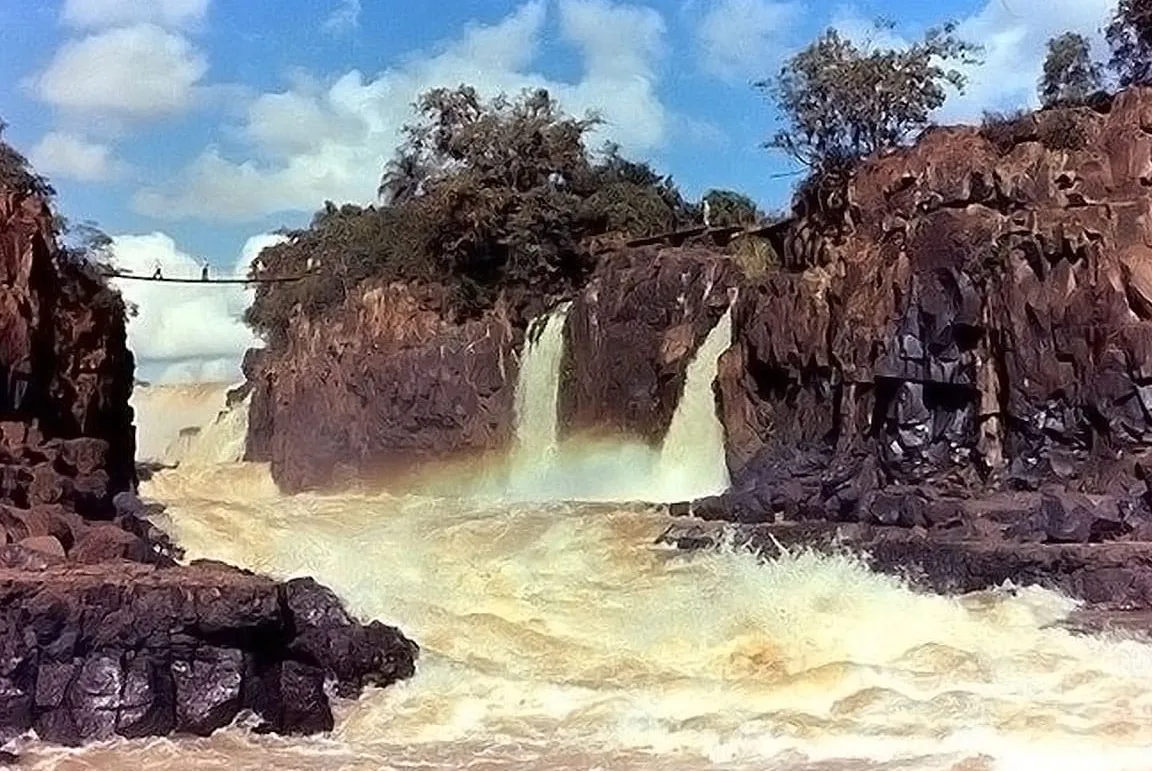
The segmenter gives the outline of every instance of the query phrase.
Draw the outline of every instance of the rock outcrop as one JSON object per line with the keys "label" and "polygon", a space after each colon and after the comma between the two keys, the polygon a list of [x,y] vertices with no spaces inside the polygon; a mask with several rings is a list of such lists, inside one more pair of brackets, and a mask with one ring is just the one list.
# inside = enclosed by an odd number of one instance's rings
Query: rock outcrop
{"label": "rock outcrop", "polygon": [[1133,89],[1096,108],[1045,111],[996,131],[967,128],[932,129],[914,145],[865,162],[840,186],[807,190],[781,239],[783,267],[742,290],[734,315],[734,344],[720,362],[719,395],[734,483],[728,494],[677,508],[703,519],[731,519],[793,540],[832,534],[862,551],[881,569],[919,572],[933,589],[967,590],[1012,581],[1050,584],[1087,600],[1145,609],[1152,603],[1152,504],[1146,468],[1152,430],[1152,90]]}
{"label": "rock outcrop", "polygon": [[506,449],[513,435],[513,402],[517,368],[517,351],[523,337],[500,308],[480,318],[457,323],[450,317],[443,289],[394,285],[369,288],[348,300],[341,312],[315,325],[300,317],[293,322],[285,348],[246,361],[252,386],[247,459],[270,462],[275,482],[286,491],[337,486],[354,480],[364,482],[385,478],[393,485],[423,465],[469,460]]}
{"label": "rock outcrop", "polygon": [[313,733],[332,729],[333,719],[325,685],[331,679],[341,695],[354,696],[366,685],[387,685],[412,675],[418,648],[397,630],[375,622],[367,627],[353,622],[332,593],[307,578],[282,584],[213,562],[168,569],[120,562],[81,567],[54,565],[37,570],[0,568],[0,743],[34,729],[42,740],[69,745],[121,736],[131,738],[174,733],[204,735],[230,724],[245,709],[262,719],[261,730],[285,733]]}
{"label": "rock outcrop", "polygon": [[130,488],[135,481],[133,415],[128,403],[133,383],[133,357],[127,348],[123,302],[88,265],[57,249],[52,214],[39,196],[0,192],[0,451],[0,501],[22,507],[41,504],[61,504],[90,518],[112,515],[111,496]]}
{"label": "rock outcrop", "polygon": [[292,733],[325,731],[333,727],[327,685],[350,697],[366,685],[385,685],[412,675],[418,647],[396,630],[376,622],[364,626],[351,618],[331,592],[307,578],[282,583],[217,564],[180,565],[181,553],[151,521],[158,510],[136,498],[131,397],[134,361],[126,346],[124,303],[89,263],[57,246],[53,218],[45,200],[33,194],[0,193],[0,745],[33,729],[43,740],[71,744],[90,740],[175,733],[206,734],[230,723],[245,709],[261,717],[263,730]]}
{"label": "rock outcrop", "polygon": [[566,435],[597,434],[637,437],[657,445],[666,433],[681,392],[688,365],[700,344],[730,304],[729,291],[739,281],[739,270],[725,255],[699,248],[645,248],[603,254],[587,286],[574,300],[567,319],[559,418],[562,430]]}

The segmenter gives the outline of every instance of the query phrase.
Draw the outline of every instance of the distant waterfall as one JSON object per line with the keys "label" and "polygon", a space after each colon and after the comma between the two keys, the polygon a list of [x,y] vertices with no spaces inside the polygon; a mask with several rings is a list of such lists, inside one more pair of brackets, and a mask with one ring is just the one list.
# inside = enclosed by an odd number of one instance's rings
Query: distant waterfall
{"label": "distant waterfall", "polygon": [[731,316],[732,310],[731,305],[708,335],[687,369],[684,388],[661,448],[653,486],[654,498],[670,502],[687,500],[720,493],[728,488],[730,481],[726,460],[723,425],[718,417],[713,385],[718,373],[718,358],[730,347],[732,336]]}
{"label": "distant waterfall", "polygon": [[558,448],[558,407],[561,363],[564,350],[563,333],[570,303],[563,303],[547,315],[534,320],[530,326],[525,341],[514,398],[515,421],[515,444],[511,461],[511,487],[515,490],[531,489],[544,479],[553,465]]}
{"label": "distant waterfall", "polygon": [[250,395],[241,402],[219,412],[215,419],[202,428],[195,434],[188,437],[187,445],[176,459],[182,466],[203,467],[240,462],[244,456],[246,444]]}

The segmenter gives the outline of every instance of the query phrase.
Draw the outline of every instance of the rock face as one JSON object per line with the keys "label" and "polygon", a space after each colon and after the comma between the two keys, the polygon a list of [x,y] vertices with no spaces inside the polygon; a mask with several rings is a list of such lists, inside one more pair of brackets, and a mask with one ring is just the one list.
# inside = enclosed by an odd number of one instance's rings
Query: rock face
{"label": "rock face", "polygon": [[575,299],[568,314],[559,411],[560,424],[565,434],[623,434],[658,443],[666,432],[684,384],[685,373],[692,356],[729,305],[729,289],[737,284],[738,270],[726,256],[698,248],[647,248],[620,251],[602,256],[588,285]]}
{"label": "rock face", "polygon": [[393,285],[373,288],[348,301],[342,313],[315,326],[300,318],[292,325],[286,350],[247,361],[253,386],[247,453],[248,460],[270,461],[275,482],[286,491],[333,486],[349,480],[371,480],[388,476],[392,482],[423,463],[469,459],[505,448],[512,438],[518,342],[523,339],[499,309],[481,318],[458,324],[449,319],[442,290]]}
{"label": "rock face", "polygon": [[282,584],[213,562],[167,569],[122,562],[83,567],[55,566],[36,571],[0,568],[0,742],[34,729],[41,739],[66,745],[121,736],[130,738],[173,733],[205,735],[232,722],[242,710],[252,710],[264,720],[263,729],[286,733],[310,733],[332,729],[332,714],[324,685],[331,678],[342,695],[353,696],[366,685],[387,685],[412,675],[418,647],[396,630],[376,622],[366,627],[353,622],[331,592],[304,578]]}
{"label": "rock face", "polygon": [[961,128],[931,130],[916,145],[864,163],[843,185],[807,191],[781,241],[783,267],[743,290],[734,313],[734,346],[721,358],[719,390],[733,484],[728,494],[678,507],[678,512],[745,523],[762,535],[823,543],[833,534],[855,546],[878,568],[916,574],[932,589],[964,591],[1011,581],[1049,584],[1091,602],[1126,608],[1152,608],[1152,504],[1147,466],[1152,424],[1152,91],[1135,89],[1096,109],[1046,111],[995,133]]}
{"label": "rock face", "polygon": [[330,591],[305,578],[283,584],[218,564],[177,565],[182,555],[150,521],[157,509],[136,498],[132,416],[133,359],[126,347],[124,304],[93,269],[57,249],[51,213],[43,199],[0,192],[0,745],[34,728],[40,739],[67,744],[99,739],[183,733],[204,735],[233,721],[243,709],[261,716],[264,730],[291,733],[324,731],[333,727],[326,682],[348,697],[367,685],[386,685],[412,675],[418,648],[398,631],[377,622],[365,626],[353,620]]}
{"label": "rock face", "polygon": [[135,482],[133,459],[135,443],[130,406],[134,361],[126,346],[123,303],[88,266],[73,262],[57,248],[50,210],[41,198],[0,192],[0,459],[0,501],[21,507],[58,503],[87,517],[112,516],[111,497]]}
{"label": "rock face", "polygon": [[1043,112],[1018,128],[1014,140],[997,145],[972,128],[931,130],[916,146],[864,164],[847,184],[846,195],[809,196],[785,241],[785,266],[742,293],[734,317],[736,345],[722,358],[720,392],[734,476],[753,477],[792,454],[804,464],[844,462],[867,464],[864,474],[879,485],[927,483],[965,487],[1031,487],[1052,480],[1084,492],[1117,493],[1120,476],[1131,478],[1131,458],[1145,451],[1152,436],[1152,303],[1152,241],[1148,218],[1152,210],[1152,90],[1132,90],[1118,96],[1106,114],[1088,109]]}

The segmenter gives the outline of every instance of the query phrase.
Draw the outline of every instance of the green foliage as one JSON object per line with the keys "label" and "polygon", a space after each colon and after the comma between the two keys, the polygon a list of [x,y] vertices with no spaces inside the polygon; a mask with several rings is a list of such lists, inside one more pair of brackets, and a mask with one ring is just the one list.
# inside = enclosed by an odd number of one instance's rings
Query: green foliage
{"label": "green foliage", "polygon": [[708,204],[710,213],[710,224],[714,227],[742,226],[749,227],[757,225],[764,219],[764,215],[753,200],[747,196],[738,192],[730,190],[710,190],[704,195],[702,200]]}
{"label": "green foliage", "polygon": [[0,187],[20,194],[36,194],[48,200],[55,196],[55,191],[45,178],[33,172],[27,159],[2,139],[7,124],[0,118]]}
{"label": "green foliage", "polygon": [[457,313],[468,315],[489,307],[502,290],[526,290],[542,294],[559,293],[579,283],[592,267],[592,257],[584,245],[587,238],[615,231],[638,236],[671,229],[692,219],[693,213],[670,178],[659,175],[646,164],[627,160],[610,144],[595,158],[586,150],[585,137],[599,123],[595,116],[576,118],[563,114],[545,90],[529,91],[514,100],[501,96],[485,103],[471,87],[427,91],[415,105],[420,120],[404,129],[405,139],[383,171],[380,187],[382,206],[367,207],[326,205],[308,229],[289,232],[287,242],[265,250],[261,256],[269,276],[305,274],[310,258],[318,267],[300,282],[260,285],[245,320],[273,346],[280,342],[294,313],[316,319],[340,304],[364,280],[436,282],[452,288]]}
{"label": "green foliage", "polygon": [[962,92],[967,78],[949,63],[975,64],[979,47],[956,38],[954,23],[928,31],[922,40],[899,50],[859,47],[831,28],[804,50],[787,60],[775,78],[754,84],[774,99],[786,124],[766,145],[781,150],[813,169],[837,168],[878,151],[898,145],[929,124],[931,113],[946,102],[948,86]]}
{"label": "green foliage", "polygon": [[1092,58],[1090,44],[1087,38],[1077,33],[1067,32],[1048,41],[1048,50],[1039,84],[1039,94],[1042,104],[1046,107],[1080,105],[1103,88],[1103,67]]}
{"label": "green foliage", "polygon": [[1152,0],[1120,0],[1114,15],[1104,34],[1112,52],[1109,66],[1117,73],[1121,87],[1152,84]]}

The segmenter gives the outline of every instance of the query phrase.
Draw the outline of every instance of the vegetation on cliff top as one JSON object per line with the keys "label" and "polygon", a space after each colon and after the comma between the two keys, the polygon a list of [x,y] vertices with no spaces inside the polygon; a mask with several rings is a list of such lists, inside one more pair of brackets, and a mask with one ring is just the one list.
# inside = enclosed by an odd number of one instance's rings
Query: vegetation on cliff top
{"label": "vegetation on cliff top", "polygon": [[[466,316],[490,307],[500,293],[530,292],[538,296],[563,292],[579,284],[594,265],[587,239],[609,233],[639,235],[669,230],[699,219],[698,208],[686,201],[670,178],[658,174],[649,165],[624,159],[617,147],[608,146],[594,157],[585,144],[589,134],[600,122],[594,115],[578,118],[564,114],[545,90],[485,101],[470,86],[426,92],[415,104],[420,120],[404,129],[405,140],[385,168],[380,186],[381,206],[326,205],[307,229],[289,232],[287,242],[265,250],[260,257],[270,275],[298,274],[315,267],[309,278],[295,283],[260,286],[245,320],[272,345],[277,345],[296,311],[314,319],[340,304],[363,280],[409,280],[442,284],[450,289],[455,313]],[[747,217],[748,199],[729,193],[721,194],[727,216]]]}

